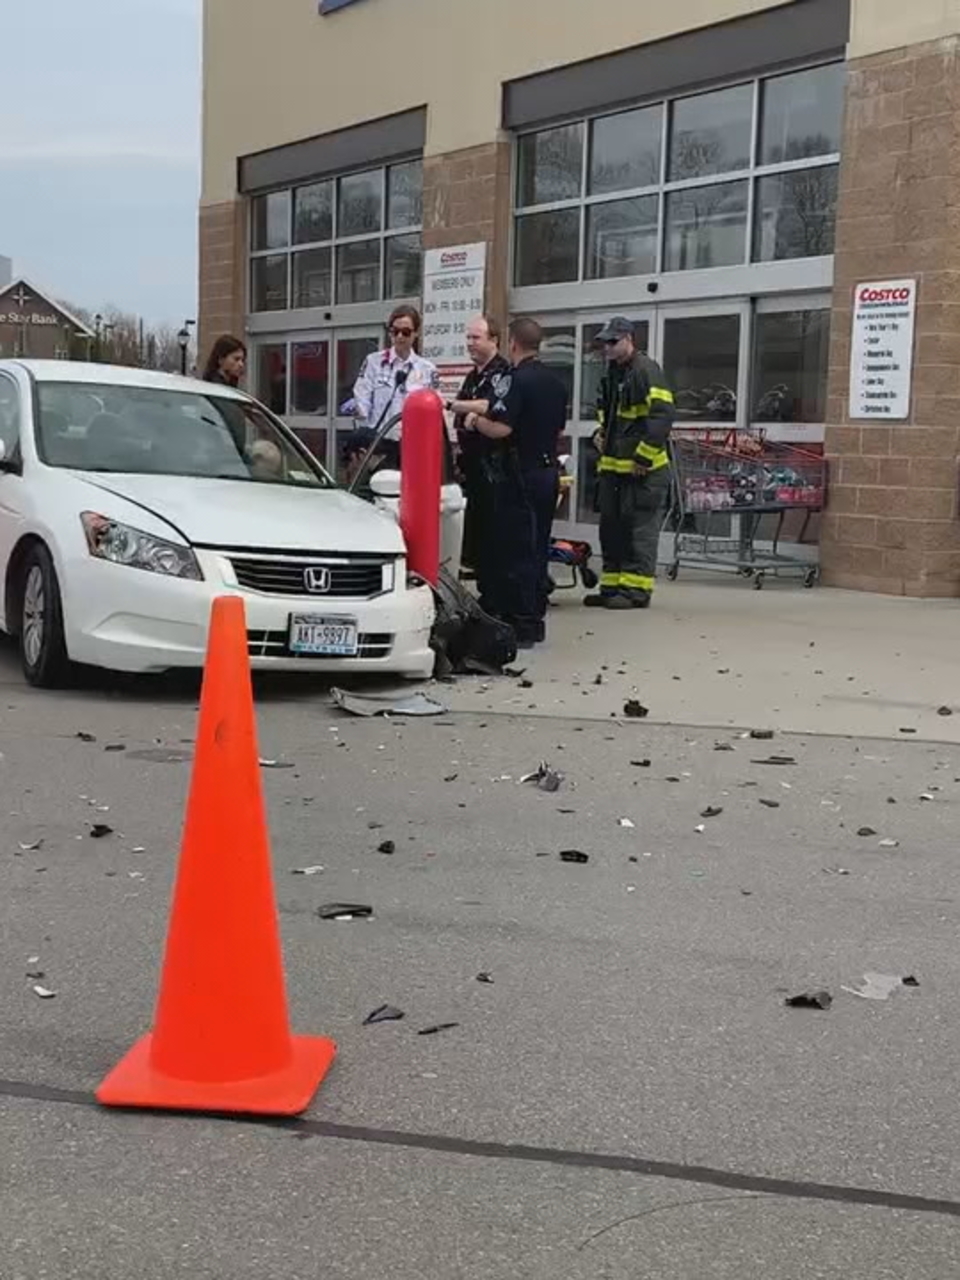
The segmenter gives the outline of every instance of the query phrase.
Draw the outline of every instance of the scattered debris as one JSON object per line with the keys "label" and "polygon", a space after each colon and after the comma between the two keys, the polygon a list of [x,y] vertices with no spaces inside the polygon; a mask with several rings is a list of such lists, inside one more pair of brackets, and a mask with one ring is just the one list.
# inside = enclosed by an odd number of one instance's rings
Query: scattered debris
{"label": "scattered debris", "polygon": [[952,707],[945,705],[938,708],[937,715],[941,717],[948,717],[954,714]]}
{"label": "scattered debris", "polygon": [[919,796],[919,800],[922,802],[933,802],[935,799],[935,795],[928,793],[924,793]]}
{"label": "scattered debris", "polygon": [[34,985],[32,989],[39,998],[44,1000],[56,998],[56,992],[53,991],[41,985]]}
{"label": "scattered debris", "polygon": [[773,755],[764,759],[754,759],[750,762],[754,765],[763,766],[785,767],[797,765],[797,761],[795,757],[783,755]]}
{"label": "scattered debris", "polygon": [[329,903],[316,908],[316,915],[322,920],[349,920],[369,918],[373,917],[373,909],[371,905],[361,904]]}
{"label": "scattered debris", "polygon": [[259,762],[260,768],[275,770],[286,770],[294,768],[293,763],[285,762],[273,759],[266,759],[260,758]]}
{"label": "scattered debris", "polygon": [[459,774],[455,772],[445,776],[443,780],[445,784],[446,783],[452,783],[458,780]]}
{"label": "scattered debris", "polygon": [[723,808],[718,806],[709,806],[702,811],[700,816],[706,819],[711,819],[720,816],[723,812]]}
{"label": "scattered debris", "polygon": [[45,975],[44,971],[37,969],[33,970],[27,971],[25,975],[27,979],[34,981],[39,981],[44,979]]}
{"label": "scattered debris", "polygon": [[[891,975],[872,972],[864,973],[863,984],[859,987],[841,986],[843,991],[863,999],[886,1001],[896,991],[907,984],[905,979],[899,975]],[[917,985],[915,978],[913,983],[908,985]]]}
{"label": "scattered debris", "polygon": [[503,669],[503,675],[509,678],[520,679],[526,674],[526,668],[518,669],[508,667]]}
{"label": "scattered debris", "polygon": [[903,734],[917,734],[917,729],[913,727],[901,727],[899,732]]}
{"label": "scattered debris", "polygon": [[816,990],[787,997],[784,1002],[787,1007],[824,1010],[828,1010],[834,1001],[830,993],[825,990]]}
{"label": "scattered debris", "polygon": [[885,838],[879,842],[879,848],[890,849],[898,848],[900,843],[898,840],[891,838]]}
{"label": "scattered debris", "polygon": [[480,984],[490,985],[494,985],[494,978],[489,972],[482,972],[477,975],[476,979]]}
{"label": "scattered debris", "polygon": [[733,744],[728,742],[717,742],[714,746],[714,751],[719,752],[734,752],[735,748]]}
{"label": "scattered debris", "polygon": [[95,743],[97,740],[96,736],[88,732],[82,731],[78,731],[75,736],[80,741],[86,743]]}
{"label": "scattered debris", "polygon": [[902,980],[902,985],[909,988],[920,988],[920,981],[913,975],[907,975]]}
{"label": "scattered debris", "polygon": [[324,873],[325,867],[316,865],[300,868],[296,868],[291,871],[293,875],[310,877]]}
{"label": "scattered debris", "polygon": [[694,829],[695,834],[703,834],[706,830],[706,826],[703,824],[698,824]]}
{"label": "scattered debris", "polygon": [[777,809],[781,807],[779,801],[769,800],[771,799],[760,798],[759,803],[763,806],[769,809]]}
{"label": "scattered debris", "polygon": [[864,838],[871,837],[877,835],[876,830],[868,826],[863,826],[858,829],[857,834],[859,837]]}
{"label": "scattered debris", "polygon": [[841,876],[850,876],[850,870],[840,867],[832,868],[828,867],[822,868],[826,874],[831,874]]}
{"label": "scattered debris", "polygon": [[392,840],[384,840],[378,847],[377,852],[384,855],[390,856],[394,854],[396,850],[396,843]]}
{"label": "scattered debris", "polygon": [[578,850],[562,850],[559,855],[560,860],[566,863],[581,864],[585,864],[589,862],[589,855]]}
{"label": "scattered debris", "polygon": [[759,741],[765,741],[772,740],[775,736],[774,731],[769,729],[752,729],[749,735],[751,739]]}
{"label": "scattered debris", "polygon": [[630,819],[626,817],[622,817],[618,819],[618,824],[621,828],[633,830],[636,824]]}
{"label": "scattered debris", "polygon": [[114,743],[112,744],[107,744],[104,748],[105,753],[117,753],[126,751],[126,745],[121,743]]}
{"label": "scattered debris", "polygon": [[92,825],[89,834],[90,839],[101,839],[113,834],[113,828],[104,823],[97,823]]}
{"label": "scattered debris", "polygon": [[434,1025],[418,1031],[418,1036],[431,1036],[460,1026],[459,1022],[451,1022]]}
{"label": "scattered debris", "polygon": [[30,843],[19,842],[19,848],[21,852],[28,852],[39,851],[44,846],[44,840],[42,837]]}
{"label": "scattered debris", "polygon": [[378,695],[359,695],[336,687],[331,689],[331,697],[333,704],[346,713],[365,718],[387,715],[422,717],[444,714],[449,710],[444,705],[420,692],[408,693],[401,691],[392,694]]}
{"label": "scattered debris", "polygon": [[753,896],[753,891],[741,888],[740,891],[741,896],[748,897]]}
{"label": "scattered debris", "polygon": [[631,767],[640,768],[650,768],[652,765],[650,758],[639,760],[631,760],[630,763]]}
{"label": "scattered debris", "polygon": [[623,715],[627,718],[643,719],[648,717],[649,713],[649,709],[642,705],[638,699],[631,699],[624,704],[623,711]]}
{"label": "scattered debris", "polygon": [[601,686],[604,682],[604,678],[602,673],[598,673],[595,678],[593,682],[595,686]]}
{"label": "scattered debris", "polygon": [[554,793],[558,791],[563,781],[564,775],[558,771],[552,769],[546,761],[541,761],[536,770],[523,776],[519,780],[520,784],[536,783],[538,789],[548,793]]}
{"label": "scattered debris", "polygon": [[398,1021],[405,1018],[405,1012],[393,1006],[387,1004],[383,1004],[371,1012],[364,1020],[363,1025],[368,1026],[390,1021]]}
{"label": "scattered debris", "polygon": [[522,679],[519,684],[519,688],[526,690],[532,689],[534,686],[534,682],[529,679]]}

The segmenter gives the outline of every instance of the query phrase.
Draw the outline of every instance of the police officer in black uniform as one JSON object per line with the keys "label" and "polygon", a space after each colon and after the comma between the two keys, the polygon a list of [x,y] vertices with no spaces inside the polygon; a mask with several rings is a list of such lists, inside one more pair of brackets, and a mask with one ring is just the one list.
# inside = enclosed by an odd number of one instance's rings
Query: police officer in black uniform
{"label": "police officer in black uniform", "polygon": [[467,503],[463,536],[462,563],[474,571],[483,607],[489,608],[492,583],[484,555],[485,527],[490,521],[488,488],[491,482],[491,469],[502,446],[475,431],[469,432],[464,428],[467,413],[488,414],[495,397],[494,382],[510,370],[509,362],[500,352],[501,329],[497,321],[488,315],[480,315],[470,322],[466,331],[466,346],[474,367],[465,379],[455,400],[447,403],[447,409],[456,415],[455,424],[459,454],[459,473]]}
{"label": "police officer in black uniform", "polygon": [[509,330],[509,349],[512,371],[495,379],[496,396],[488,414],[468,414],[464,424],[498,446],[502,465],[494,487],[493,516],[488,535],[499,615],[515,627],[519,646],[528,648],[544,639],[549,582],[548,571],[550,537],[559,494],[558,443],[566,425],[567,393],[563,384],[538,358],[544,335],[540,325],[530,318],[513,320]]}

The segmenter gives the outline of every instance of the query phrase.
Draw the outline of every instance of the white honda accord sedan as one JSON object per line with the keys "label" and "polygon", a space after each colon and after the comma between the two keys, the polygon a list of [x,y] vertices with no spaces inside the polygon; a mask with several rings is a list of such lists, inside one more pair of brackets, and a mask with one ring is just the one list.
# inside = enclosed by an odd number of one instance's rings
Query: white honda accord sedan
{"label": "white honda accord sedan", "polygon": [[246,604],[249,652],[254,668],[395,673],[408,677],[427,677],[434,667],[429,638],[435,614],[432,591],[407,570],[402,535],[394,516],[342,491],[284,424],[244,393],[184,378],[99,365],[0,360],[0,628],[18,638],[26,679],[39,687],[63,683],[73,662],[134,673],[202,666],[211,602],[218,594],[240,595]]}

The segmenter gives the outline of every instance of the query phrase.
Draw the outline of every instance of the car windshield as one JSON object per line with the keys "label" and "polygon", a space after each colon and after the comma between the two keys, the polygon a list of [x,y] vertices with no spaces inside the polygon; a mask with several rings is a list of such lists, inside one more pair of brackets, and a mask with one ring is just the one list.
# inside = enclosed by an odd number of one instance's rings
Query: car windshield
{"label": "car windshield", "polygon": [[274,419],[254,402],[230,399],[199,383],[196,393],[151,388],[50,382],[39,384],[36,439],[39,456],[48,466],[98,472],[216,478],[309,488],[332,487],[334,482],[315,459]]}

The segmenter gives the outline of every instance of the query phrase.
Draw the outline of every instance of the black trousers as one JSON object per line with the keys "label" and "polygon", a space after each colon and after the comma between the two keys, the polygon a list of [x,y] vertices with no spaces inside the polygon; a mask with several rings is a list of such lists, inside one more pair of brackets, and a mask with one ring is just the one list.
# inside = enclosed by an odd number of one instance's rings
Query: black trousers
{"label": "black trousers", "polygon": [[546,613],[548,601],[548,572],[550,537],[559,489],[559,473],[556,466],[541,466],[522,470],[518,467],[510,467],[488,474],[477,495],[475,537],[475,568],[481,603],[486,610],[511,622],[521,637],[536,638]]}
{"label": "black trousers", "polygon": [[641,477],[602,472],[599,477],[600,535],[603,563],[600,591],[604,594],[624,594],[632,596],[649,596],[654,590],[661,525],[670,487],[670,471],[665,467]]}

